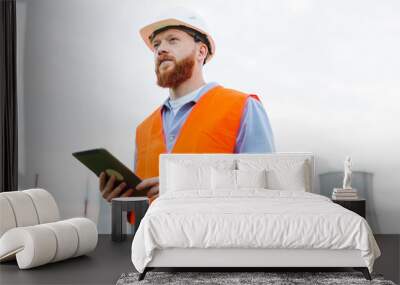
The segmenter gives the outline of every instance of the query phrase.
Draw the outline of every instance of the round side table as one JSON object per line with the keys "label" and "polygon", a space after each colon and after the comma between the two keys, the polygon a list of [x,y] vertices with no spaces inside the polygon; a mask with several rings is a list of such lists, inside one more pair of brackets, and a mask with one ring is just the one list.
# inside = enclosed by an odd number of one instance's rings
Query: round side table
{"label": "round side table", "polygon": [[112,240],[117,242],[122,241],[126,239],[126,234],[127,212],[133,210],[134,210],[135,214],[135,218],[134,233],[135,234],[139,226],[140,222],[144,216],[147,210],[149,205],[147,197],[120,197],[112,199]]}

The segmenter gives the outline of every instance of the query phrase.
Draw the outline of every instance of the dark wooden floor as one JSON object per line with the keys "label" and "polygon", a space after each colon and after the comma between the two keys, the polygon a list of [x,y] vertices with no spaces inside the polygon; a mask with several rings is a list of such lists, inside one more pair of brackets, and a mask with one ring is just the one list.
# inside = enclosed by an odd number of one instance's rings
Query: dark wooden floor
{"label": "dark wooden floor", "polygon": [[131,261],[130,257],[132,238],[120,243],[111,242],[111,235],[100,235],[96,249],[88,255],[62,261],[27,270],[19,270],[16,262],[11,262],[0,264],[0,285],[11,284],[115,284],[121,274],[125,272],[131,272],[135,270]]}
{"label": "dark wooden floor", "polygon": [[[121,274],[125,272],[135,271],[131,261],[130,254],[132,238],[120,243],[113,243],[109,235],[100,235],[98,245],[95,251],[91,253],[87,256],[83,256],[27,270],[19,270],[17,266],[16,262],[11,262],[0,264],[0,285],[13,284],[115,284]],[[384,274],[385,278],[393,281],[399,284],[400,272],[400,235],[376,235],[376,239],[382,251],[382,256],[376,261],[374,271],[375,272]]]}

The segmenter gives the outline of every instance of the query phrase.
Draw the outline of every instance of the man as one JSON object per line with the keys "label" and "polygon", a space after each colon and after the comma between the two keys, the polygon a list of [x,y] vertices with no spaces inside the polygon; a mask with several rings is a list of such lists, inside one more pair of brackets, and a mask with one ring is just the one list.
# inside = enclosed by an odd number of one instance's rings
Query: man
{"label": "man", "polygon": [[[165,15],[156,21],[140,30],[140,34],[148,47],[153,51],[158,85],[165,88],[169,88],[169,98],[139,125],[136,130],[135,167],[135,173],[144,180],[135,188],[139,190],[149,188],[148,196],[150,203],[158,197],[159,191],[158,164],[160,153],[263,153],[275,151],[273,136],[267,115],[258,97],[223,87],[214,82],[206,83],[203,77],[203,65],[210,61],[215,53],[215,43],[199,16],[186,10],[173,10],[171,15]],[[100,177],[100,190],[103,197],[108,201],[115,197],[132,195],[134,189],[125,190],[126,184],[122,183],[114,188],[115,176],[107,180],[103,172]],[[129,220],[133,224],[135,214],[131,213]]]}

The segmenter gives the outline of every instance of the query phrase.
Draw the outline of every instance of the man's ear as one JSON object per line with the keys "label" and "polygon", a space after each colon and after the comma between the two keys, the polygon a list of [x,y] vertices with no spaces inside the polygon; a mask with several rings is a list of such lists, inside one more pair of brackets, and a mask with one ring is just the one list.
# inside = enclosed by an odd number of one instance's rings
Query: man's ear
{"label": "man's ear", "polygon": [[208,49],[206,45],[204,43],[200,42],[199,43],[199,50],[197,59],[201,64],[202,66],[206,58],[208,53]]}

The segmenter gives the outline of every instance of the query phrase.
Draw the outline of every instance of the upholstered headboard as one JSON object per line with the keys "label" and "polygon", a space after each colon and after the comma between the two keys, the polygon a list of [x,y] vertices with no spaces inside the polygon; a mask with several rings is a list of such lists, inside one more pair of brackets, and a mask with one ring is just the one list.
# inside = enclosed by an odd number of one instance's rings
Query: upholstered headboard
{"label": "upholstered headboard", "polygon": [[[168,169],[174,164],[201,166],[210,166],[220,168],[240,169],[243,168],[251,169],[258,164],[268,165],[268,167],[273,168],[276,166],[282,167],[289,166],[296,164],[300,164],[304,166],[304,171],[305,191],[312,192],[314,191],[314,181],[315,171],[313,153],[285,153],[247,154],[243,153],[239,154],[174,154],[169,153],[160,155],[159,171],[160,187],[160,193],[161,195],[167,191],[168,179],[171,179],[168,174]],[[291,189],[283,189],[287,191]],[[284,176],[282,179],[286,179]]]}

